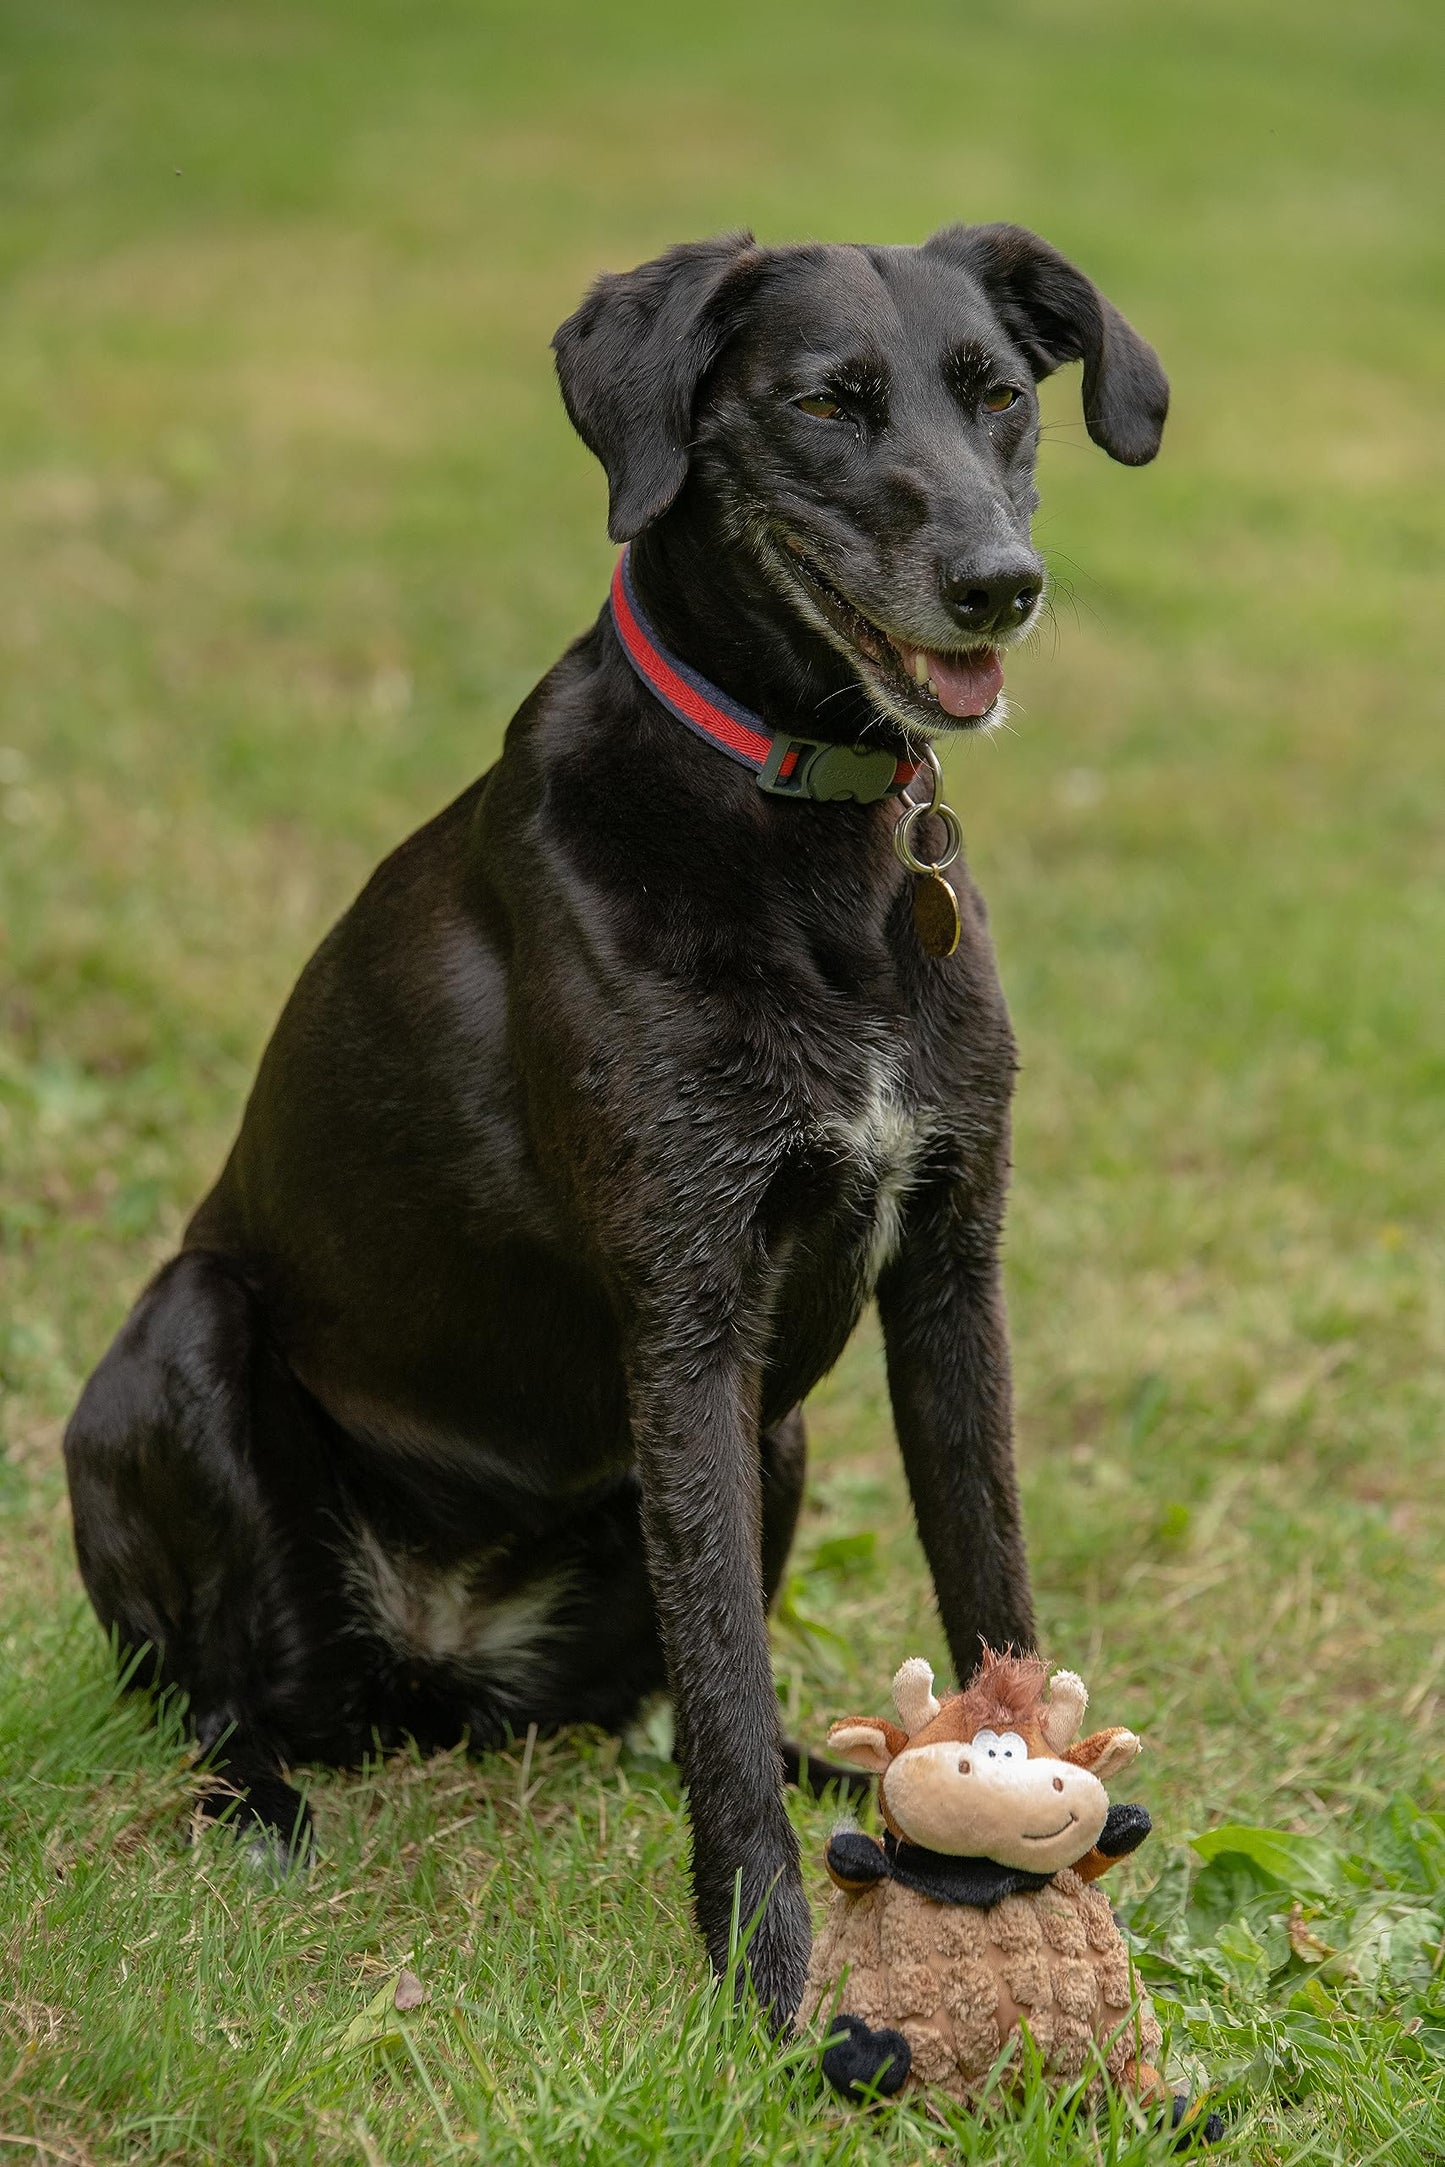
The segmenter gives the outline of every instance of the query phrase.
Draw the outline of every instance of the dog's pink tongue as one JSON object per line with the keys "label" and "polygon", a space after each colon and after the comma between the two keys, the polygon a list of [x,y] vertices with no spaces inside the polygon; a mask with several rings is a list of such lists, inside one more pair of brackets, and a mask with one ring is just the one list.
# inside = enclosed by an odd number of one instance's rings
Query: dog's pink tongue
{"label": "dog's pink tongue", "polygon": [[990,649],[951,655],[928,651],[927,662],[940,704],[947,713],[959,718],[975,718],[984,714],[1001,692],[1004,680],[1002,663],[998,651]]}

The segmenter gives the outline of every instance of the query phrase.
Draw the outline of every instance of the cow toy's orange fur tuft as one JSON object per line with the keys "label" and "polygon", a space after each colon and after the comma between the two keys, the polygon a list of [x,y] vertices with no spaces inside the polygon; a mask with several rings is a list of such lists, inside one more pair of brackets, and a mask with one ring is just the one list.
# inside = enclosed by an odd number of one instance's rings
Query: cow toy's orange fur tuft
{"label": "cow toy's orange fur tuft", "polygon": [[1040,1657],[984,1649],[978,1668],[959,1694],[949,1698],[948,1708],[953,1734],[968,1740],[981,1728],[1027,1732],[1034,1730],[1045,1699],[1047,1667]]}

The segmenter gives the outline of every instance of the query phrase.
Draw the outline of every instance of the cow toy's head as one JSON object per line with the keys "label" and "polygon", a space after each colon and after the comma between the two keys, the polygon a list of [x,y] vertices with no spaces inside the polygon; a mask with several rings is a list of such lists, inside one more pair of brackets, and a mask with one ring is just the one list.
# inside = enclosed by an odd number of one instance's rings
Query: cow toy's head
{"label": "cow toy's head", "polygon": [[1037,1657],[986,1654],[964,1689],[939,1701],[933,1695],[933,1673],[919,1657],[905,1662],[894,1677],[893,1696],[900,1723],[852,1716],[831,1726],[828,1745],[844,1759],[879,1774],[881,1815],[896,1837],[932,1851],[1046,1874],[1077,1864],[1094,1850],[1110,1807],[1103,1780],[1126,1767],[1140,1751],[1140,1740],[1129,1729],[1113,1728],[1078,1739],[1088,1695],[1080,1677],[1068,1671],[1055,1672],[1045,1692],[1046,1667]]}

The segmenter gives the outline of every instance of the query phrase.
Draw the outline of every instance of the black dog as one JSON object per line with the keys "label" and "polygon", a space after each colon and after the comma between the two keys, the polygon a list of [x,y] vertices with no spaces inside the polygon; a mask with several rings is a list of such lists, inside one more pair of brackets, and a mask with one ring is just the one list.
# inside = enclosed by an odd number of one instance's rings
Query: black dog
{"label": "black dog", "polygon": [[[946,959],[922,947],[893,833],[931,733],[997,716],[1001,646],[1034,621],[1043,579],[1029,540],[1039,377],[1079,357],[1088,431],[1117,460],[1141,464],[1157,451],[1168,390],[1155,356],[1081,273],[1020,228],[949,228],[920,249],[757,248],[746,235],[689,245],[596,287],[554,342],[567,411],[609,476],[612,536],[632,542],[627,582],[521,707],[497,765],[388,859],[306,968],[271,1040],[227,1167],[87,1386],[65,1441],[81,1570],[100,1618],[177,1688],[251,1817],[295,1842],[306,1824],[284,1764],[356,1757],[378,1736],[498,1741],[510,1725],[620,1724],[666,1680],[690,1802],[697,1914],[715,1965],[724,1959],[737,1876],[744,1918],[767,1903],[750,1952],[755,1988],[781,2018],[798,1999],[810,1934],[787,1813],[764,1611],[783,1571],[804,1480],[800,1402],[835,1361],[871,1292],[881,1308],[897,1434],[954,1661],[967,1676],[981,1643],[1028,1645],[1033,1627],[1011,1457],[1009,1369],[998,1265],[1014,1050],[978,896],[958,874],[963,937]],[[943,821],[918,816],[914,851],[940,851]]]}

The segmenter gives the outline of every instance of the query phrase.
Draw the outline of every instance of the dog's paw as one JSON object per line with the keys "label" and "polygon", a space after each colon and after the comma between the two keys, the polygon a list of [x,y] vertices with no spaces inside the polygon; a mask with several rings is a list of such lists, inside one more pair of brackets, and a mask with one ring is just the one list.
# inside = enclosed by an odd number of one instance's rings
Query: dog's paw
{"label": "dog's paw", "polygon": [[889,2097],[896,2093],[907,2079],[911,2064],[911,2050],[905,2036],[891,2028],[873,2029],[859,2016],[840,2012],[832,2021],[821,2064],[824,2076],[842,2096],[858,2102],[867,2096]]}
{"label": "dog's paw", "polygon": [[276,1882],[311,1869],[316,1856],[312,1815],[300,1792],[276,1774],[257,1773],[243,1782],[219,1779],[203,1792],[196,1806],[200,1822],[225,1825],[234,1834],[246,1863],[262,1878]]}
{"label": "dog's paw", "polygon": [[735,1991],[740,1997],[751,1991],[776,2035],[787,2031],[804,1990],[811,1950],[811,1921],[797,1866],[791,1864],[762,1881],[759,1873],[744,1871],[738,1910],[742,1956],[739,1963],[732,1940],[732,1902],[723,1915],[720,1904],[708,1907],[709,1917],[699,1902],[699,1918],[715,1972],[721,1980],[732,1974]]}

